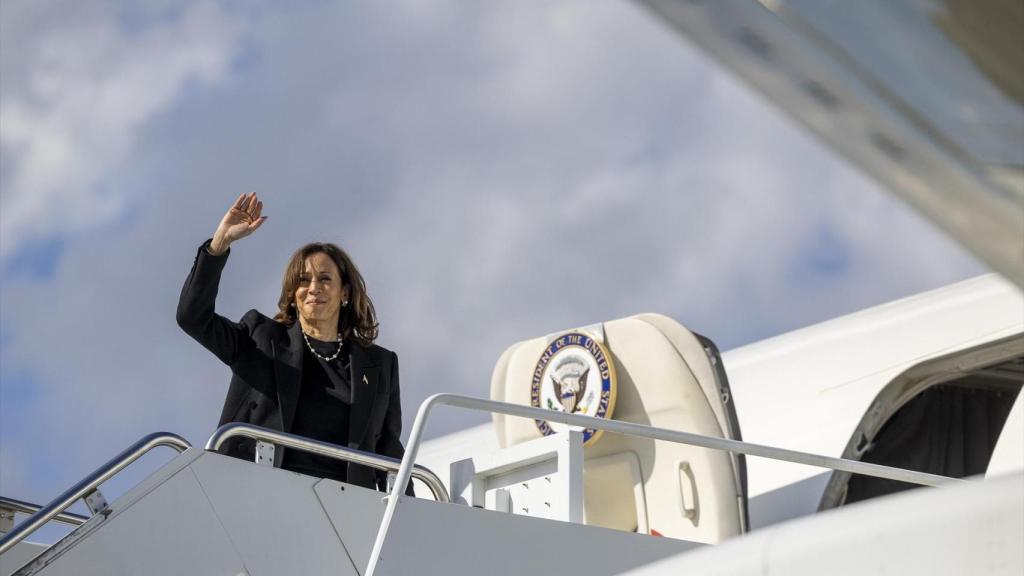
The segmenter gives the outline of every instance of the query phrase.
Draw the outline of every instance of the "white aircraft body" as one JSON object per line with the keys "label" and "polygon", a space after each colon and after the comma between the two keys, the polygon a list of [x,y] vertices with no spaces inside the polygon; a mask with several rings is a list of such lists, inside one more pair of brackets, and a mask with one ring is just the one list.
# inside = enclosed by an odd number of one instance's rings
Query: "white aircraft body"
{"label": "white aircraft body", "polygon": [[[476,399],[439,394],[421,406],[402,463],[253,427],[231,426],[217,430],[204,451],[171,434],[148,437],[17,525],[12,514],[33,511],[32,504],[0,499],[0,575],[15,574],[669,574],[1024,574],[1024,365],[1024,214],[1020,155],[999,147],[1024,134],[1021,63],[1008,58],[1000,24],[988,38],[978,39],[977,28],[1015,5],[996,1],[969,9],[956,2],[837,5],[802,2],[650,2],[646,4],[959,239],[1003,275],[986,275],[720,353],[712,341],[657,313],[605,321],[513,343],[496,362],[491,387]],[[873,66],[856,28],[866,22],[929,38],[942,31],[969,55],[949,65],[975,64],[976,94],[1003,93],[1000,135],[952,136],[961,121],[938,112],[934,100],[917,108],[904,82]],[[394,492],[387,497],[364,488],[276,469],[274,449],[309,450],[394,471]],[[161,443],[182,452],[127,494],[108,504],[95,488],[140,454]],[[493,411],[493,422],[421,443],[436,405]],[[218,444],[238,433],[260,439],[256,463],[217,454]],[[52,519],[77,525],[67,537],[50,547],[29,542],[31,530]],[[56,515],[82,497],[92,516]],[[828,16],[825,5],[847,18],[846,33]],[[399,495],[412,476],[418,498]]]}

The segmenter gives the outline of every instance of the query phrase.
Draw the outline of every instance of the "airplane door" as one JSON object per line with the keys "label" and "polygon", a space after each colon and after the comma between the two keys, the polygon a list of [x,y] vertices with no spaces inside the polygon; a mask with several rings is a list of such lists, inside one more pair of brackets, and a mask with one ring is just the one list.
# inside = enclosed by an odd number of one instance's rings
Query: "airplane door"
{"label": "airplane door", "polygon": [[[665,315],[644,314],[519,342],[509,347],[500,357],[493,374],[491,395],[493,399],[739,440],[740,431],[733,402],[718,352],[711,340],[695,334]],[[721,451],[595,431],[584,431],[584,517],[589,524],[714,544],[746,530],[746,482],[744,457]],[[495,414],[494,421],[501,448],[560,431],[557,425]]]}

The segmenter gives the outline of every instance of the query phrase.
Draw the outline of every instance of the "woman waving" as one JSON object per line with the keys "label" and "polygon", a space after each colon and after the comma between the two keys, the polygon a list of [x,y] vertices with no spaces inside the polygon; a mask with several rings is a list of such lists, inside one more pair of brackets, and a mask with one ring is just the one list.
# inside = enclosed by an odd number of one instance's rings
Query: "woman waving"
{"label": "woman waving", "polygon": [[[277,313],[271,318],[251,309],[237,323],[216,313],[215,304],[220,278],[233,244],[258,230],[268,217],[262,215],[263,204],[254,193],[240,196],[224,216],[211,239],[203,243],[183,287],[176,318],[181,328],[231,368],[232,376],[219,423],[246,422],[339,445],[398,458],[405,452],[400,441],[401,415],[397,355],[373,343],[379,333],[374,308],[359,270],[343,250],[332,243],[314,242],[298,248],[285,267]],[[384,490],[386,474],[369,468],[295,450],[277,450],[275,460],[284,469]],[[229,440],[223,452],[238,458],[254,459],[254,440],[238,438]]]}

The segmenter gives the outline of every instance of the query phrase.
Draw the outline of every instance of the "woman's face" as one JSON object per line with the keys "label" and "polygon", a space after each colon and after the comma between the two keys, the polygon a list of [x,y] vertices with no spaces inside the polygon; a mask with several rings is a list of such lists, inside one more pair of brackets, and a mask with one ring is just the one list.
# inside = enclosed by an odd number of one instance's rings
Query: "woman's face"
{"label": "woman's face", "polygon": [[333,319],[337,320],[343,302],[348,300],[347,290],[343,285],[338,267],[326,253],[318,252],[305,258],[303,271],[300,275],[298,286],[295,293],[295,306],[302,318],[308,323],[318,323]]}

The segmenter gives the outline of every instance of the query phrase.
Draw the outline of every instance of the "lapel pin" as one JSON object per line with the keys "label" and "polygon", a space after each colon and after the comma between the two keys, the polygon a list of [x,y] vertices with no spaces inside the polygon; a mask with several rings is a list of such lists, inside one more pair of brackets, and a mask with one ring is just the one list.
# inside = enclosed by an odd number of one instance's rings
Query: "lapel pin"
{"label": "lapel pin", "polygon": [[362,380],[362,382],[365,384],[363,385],[368,385],[368,380],[366,375],[364,373]]}

